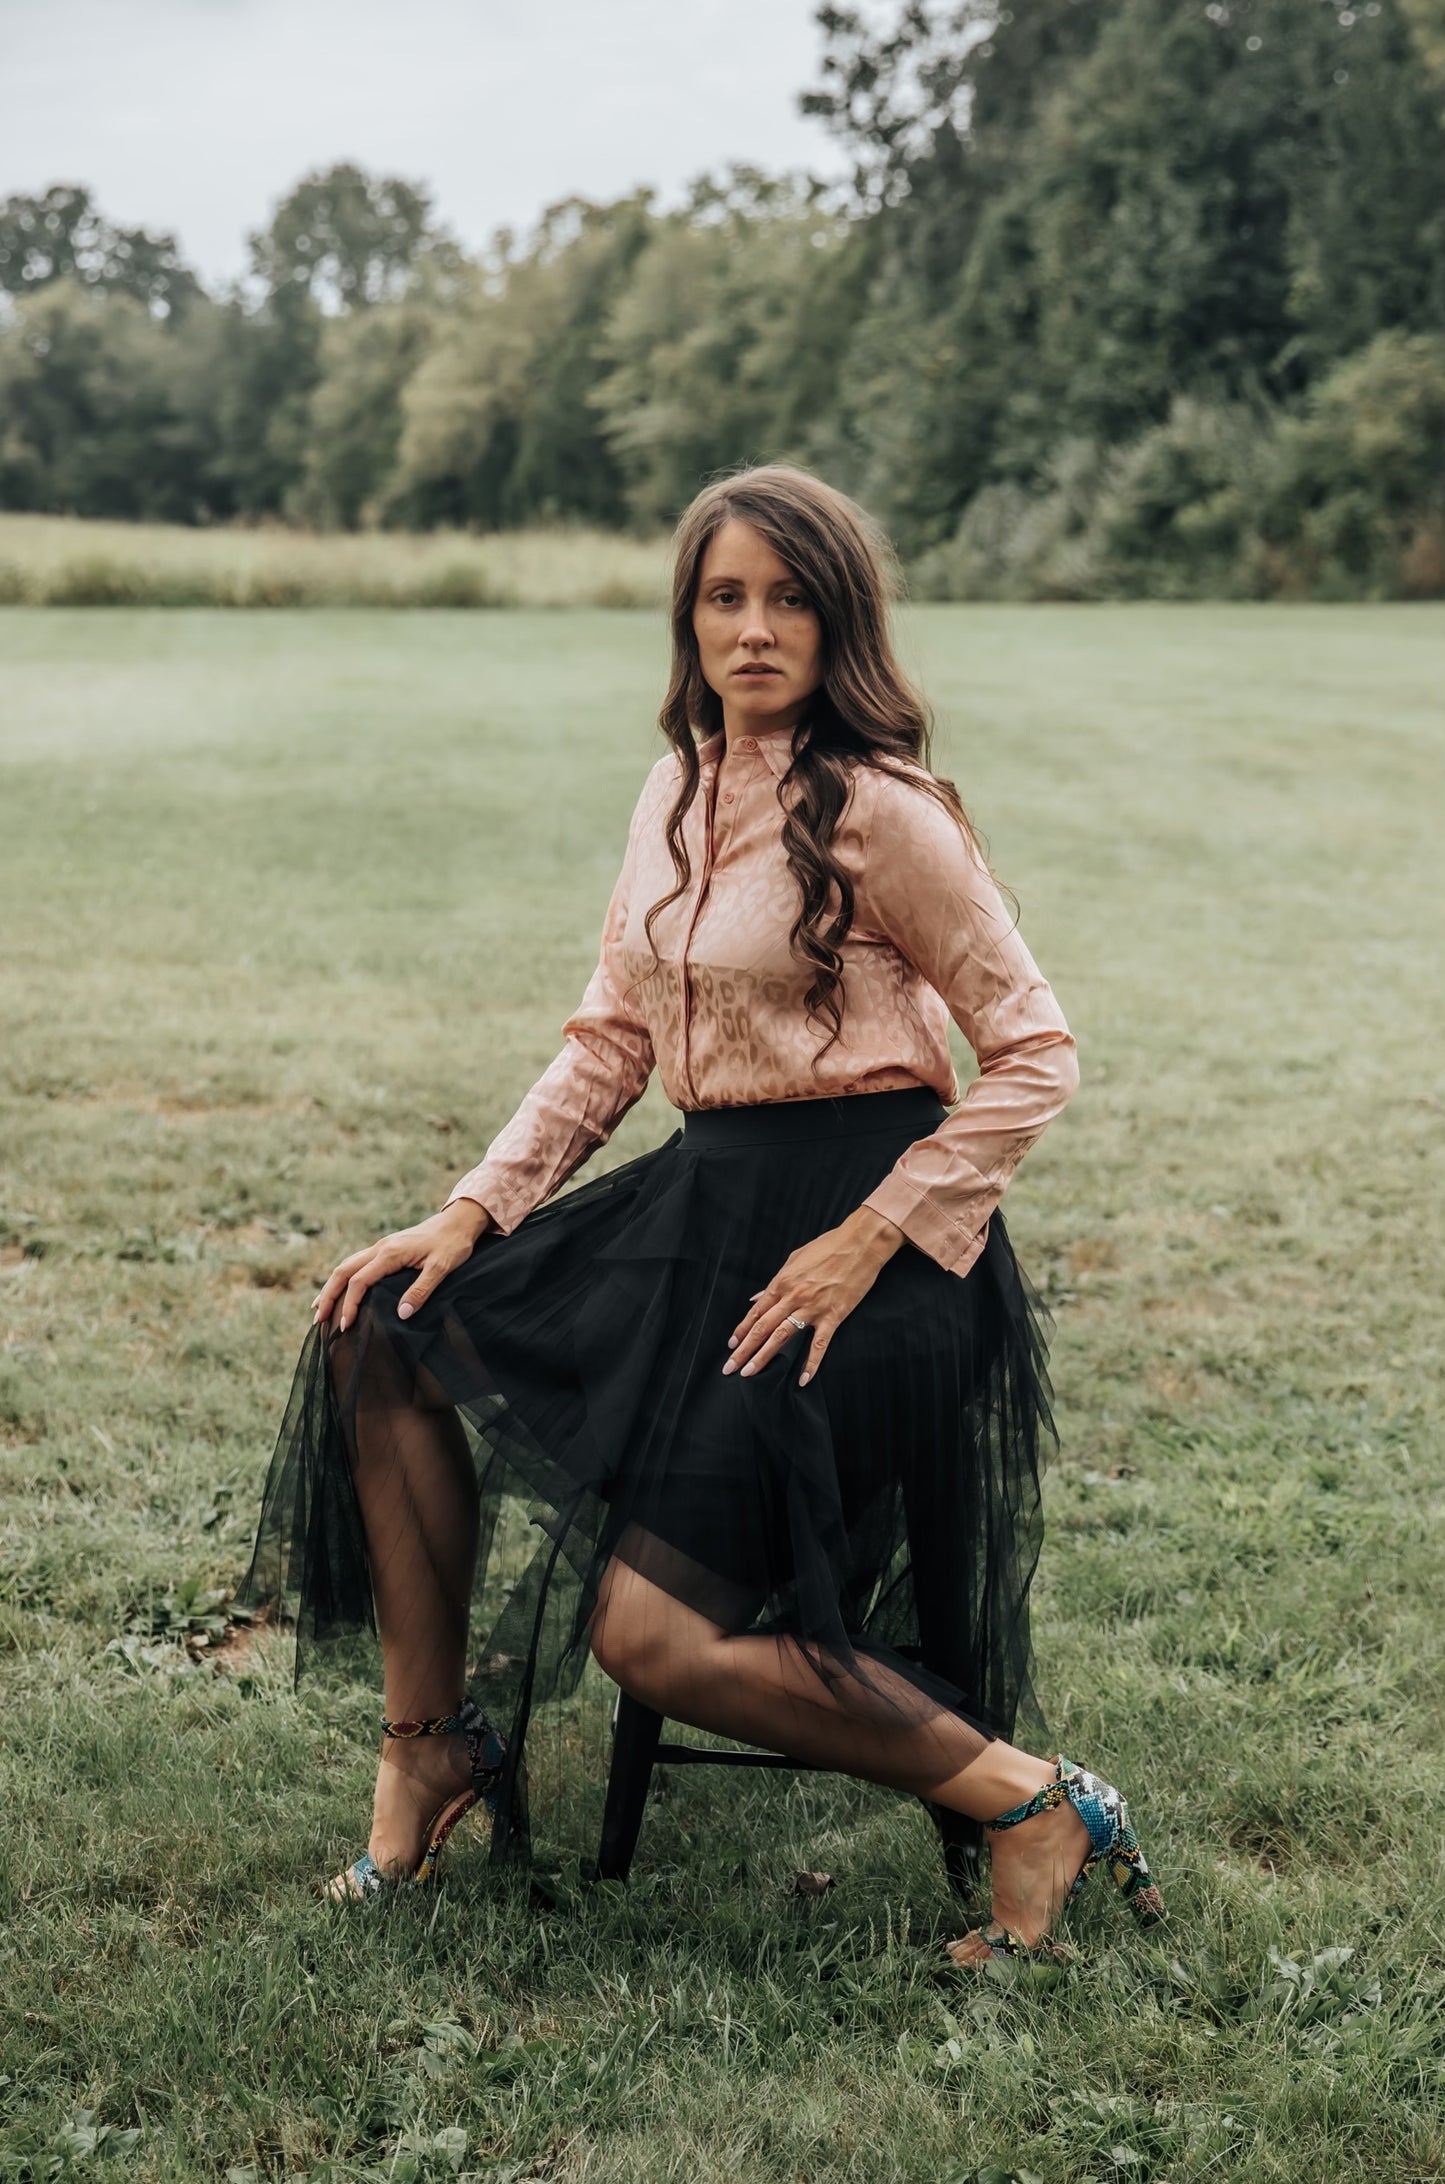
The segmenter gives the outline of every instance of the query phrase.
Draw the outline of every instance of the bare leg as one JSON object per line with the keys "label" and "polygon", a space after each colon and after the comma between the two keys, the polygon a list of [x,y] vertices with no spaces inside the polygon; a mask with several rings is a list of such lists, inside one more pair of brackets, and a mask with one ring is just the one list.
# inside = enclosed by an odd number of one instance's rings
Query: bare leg
{"label": "bare leg", "polygon": [[[984,1822],[1023,1800],[1054,1776],[1054,1763],[984,1735],[953,1715],[918,1724],[900,1723],[884,1703],[846,1680],[825,1684],[794,1640],[730,1634],[615,1559],[606,1570],[591,1624],[592,1648],[604,1670],[632,1695],[673,1719],[899,1788]],[[1090,1847],[1086,1828],[1067,1803],[991,1838],[994,1915],[1032,1942],[1045,1932]],[[902,1697],[912,1687],[871,1661],[866,1666],[881,1690]],[[987,1946],[969,1936],[952,1947],[962,1962],[990,1954]]]}
{"label": "bare leg", "polygon": [[[358,1367],[357,1338],[363,1338],[355,1415],[354,1478],[364,1521],[384,1667],[384,1713],[391,1720],[452,1714],[464,1695],[470,1595],[477,1548],[479,1504],[474,1462],[455,1408],[433,1377],[418,1368],[413,1379],[362,1311],[355,1325],[329,1346],[333,1372],[343,1388]],[[368,1851],[383,1872],[416,1868],[432,1820],[447,1797],[467,1787],[470,1777],[464,1737],[385,1738],[378,1770]]]}

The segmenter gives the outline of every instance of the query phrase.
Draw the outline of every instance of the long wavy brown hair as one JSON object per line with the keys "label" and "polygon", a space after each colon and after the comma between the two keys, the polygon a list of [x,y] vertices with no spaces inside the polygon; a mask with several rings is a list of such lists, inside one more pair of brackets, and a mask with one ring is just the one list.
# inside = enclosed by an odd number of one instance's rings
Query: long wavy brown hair
{"label": "long wavy brown hair", "polygon": [[927,779],[914,781],[948,810],[986,863],[985,851],[954,783],[931,769],[933,718],[927,701],[902,670],[893,647],[889,612],[904,590],[898,560],[886,535],[856,502],[799,466],[777,463],[745,467],[711,482],[691,501],[674,530],[671,617],[673,648],[671,679],[658,721],[680,761],[681,780],[665,829],[678,884],[649,908],[643,921],[654,959],[645,977],[659,968],[652,923],[690,884],[691,866],[681,829],[700,782],[698,743],[724,726],[723,701],[704,679],[692,620],[702,559],[715,532],[731,518],[746,522],[761,534],[800,583],[820,619],[824,677],[792,733],[787,779],[801,792],[785,817],[782,839],[801,902],[788,937],[793,956],[813,971],[805,1012],[832,1025],[812,1067],[840,1036],[845,996],[840,949],[855,917],[854,886],[831,848],[855,766],[866,765],[900,776],[900,759],[925,768]]}

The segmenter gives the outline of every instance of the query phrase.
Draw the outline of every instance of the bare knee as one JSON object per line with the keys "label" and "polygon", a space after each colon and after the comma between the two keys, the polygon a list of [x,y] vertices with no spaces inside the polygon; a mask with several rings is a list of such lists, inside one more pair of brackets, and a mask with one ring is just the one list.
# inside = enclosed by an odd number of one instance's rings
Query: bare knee
{"label": "bare knee", "polygon": [[589,1627],[591,1655],[608,1677],[627,1693],[649,1704],[655,1703],[648,1676],[648,1664],[645,1650],[635,1642],[634,1635],[624,1627],[615,1615],[600,1621],[595,1613]]}
{"label": "bare knee", "polygon": [[679,1701],[691,1677],[703,1667],[701,1654],[715,1638],[710,1625],[628,1566],[614,1559],[607,1566],[588,1628],[592,1655],[610,1678],[632,1696],[663,1711]]}
{"label": "bare knee", "polygon": [[592,1655],[607,1676],[625,1691],[649,1704],[659,1703],[659,1651],[655,1636],[649,1637],[644,1619],[615,1593],[610,1599],[600,1599],[589,1621],[589,1639]]}
{"label": "bare knee", "polygon": [[394,1410],[454,1413],[455,1402],[432,1370],[414,1362],[408,1353],[386,1337],[369,1293],[362,1296],[354,1318],[342,1334],[335,1330],[335,1317],[323,1331],[324,1360],[335,1400],[345,1411],[360,1406],[372,1411]]}

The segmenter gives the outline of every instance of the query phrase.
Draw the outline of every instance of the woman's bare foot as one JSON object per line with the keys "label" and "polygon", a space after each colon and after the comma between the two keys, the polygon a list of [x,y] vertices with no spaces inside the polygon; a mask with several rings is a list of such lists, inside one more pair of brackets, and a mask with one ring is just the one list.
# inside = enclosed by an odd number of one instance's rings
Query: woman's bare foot
{"label": "woman's bare foot", "polygon": [[[1064,1801],[989,1837],[993,1919],[1033,1948],[1050,1930],[1092,1846],[1087,1827],[1071,1803]],[[981,1963],[1002,1952],[991,1949],[976,1928],[947,1946],[948,1954],[959,1964]]]}
{"label": "woman's bare foot", "polygon": [[[415,1872],[437,1817],[450,1799],[471,1787],[472,1775],[465,1736],[458,1734],[386,1739],[374,1789],[372,1825],[367,1850],[378,1870],[389,1878]],[[336,1901],[354,1893],[345,1873],[334,1876],[327,1891]]]}

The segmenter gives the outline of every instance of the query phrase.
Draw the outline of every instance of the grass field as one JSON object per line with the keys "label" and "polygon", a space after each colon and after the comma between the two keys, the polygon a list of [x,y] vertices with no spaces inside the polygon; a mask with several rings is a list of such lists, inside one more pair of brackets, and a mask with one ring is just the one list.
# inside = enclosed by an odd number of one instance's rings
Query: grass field
{"label": "grass field", "polygon": [[[1445,2171],[1445,1754],[1440,1601],[1445,1062],[1439,833],[1445,619],[1435,609],[937,609],[908,615],[904,646],[946,723],[935,759],[960,783],[1080,1041],[1082,1089],[1010,1187],[1011,1233],[1054,1310],[1059,1427],[1035,1617],[1041,1693],[1062,1748],[1125,1787],[1172,1916],[1150,1945],[1089,1890],[1067,1922],[1082,1960],[1037,1976],[959,1974],[937,1946],[959,1927],[920,1807],[846,1780],[676,1777],[649,1815],[633,1885],[535,1907],[463,1843],[439,1899],[368,1920],[317,1903],[308,1885],[362,1845],[375,1743],[370,1693],[290,1686],[284,1645],[226,1621],[314,1284],[344,1251],[439,1204],[549,1058],[590,969],[635,790],[653,756],[665,656],[655,616],[10,611],[0,616],[3,1180],[0,1184],[0,1663],[6,1723],[0,1898],[0,2179],[486,2179],[488,2184],[946,2184],[946,2180],[1425,2180]],[[676,1119],[654,1084],[597,1164],[659,1143]],[[789,1892],[795,1869],[824,1866],[837,1885],[815,1900]]]}

